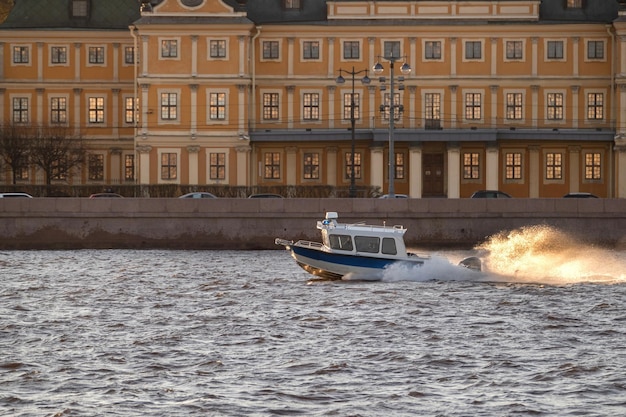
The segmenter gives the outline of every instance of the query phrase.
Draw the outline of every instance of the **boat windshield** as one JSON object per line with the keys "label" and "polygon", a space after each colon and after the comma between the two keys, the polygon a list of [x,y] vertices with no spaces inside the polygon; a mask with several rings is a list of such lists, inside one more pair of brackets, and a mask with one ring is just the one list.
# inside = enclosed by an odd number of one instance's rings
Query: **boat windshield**
{"label": "boat windshield", "polygon": [[338,250],[353,251],[353,247],[352,240],[350,235],[344,235],[330,234],[329,236],[330,248]]}
{"label": "boat windshield", "polygon": [[392,255],[396,255],[397,253],[396,243],[394,239],[392,238],[383,238],[382,247],[382,253],[385,254]]}

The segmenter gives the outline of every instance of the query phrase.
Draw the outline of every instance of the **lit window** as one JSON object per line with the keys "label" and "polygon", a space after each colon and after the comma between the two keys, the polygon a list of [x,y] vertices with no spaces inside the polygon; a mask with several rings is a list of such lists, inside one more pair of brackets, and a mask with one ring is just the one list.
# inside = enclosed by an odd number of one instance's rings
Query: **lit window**
{"label": "lit window", "polygon": [[522,153],[506,153],[505,158],[505,179],[510,180],[516,180],[522,178]]}
{"label": "lit window", "polygon": [[264,179],[280,179],[280,168],[281,160],[279,152],[267,152],[264,156]]}
{"label": "lit window", "polygon": [[132,97],[128,97],[126,98],[125,99],[125,122],[128,123],[133,123],[136,121],[136,117],[138,110],[138,100],[136,101],[137,105],[133,106],[133,102],[136,100]]}
{"label": "lit window", "polygon": [[304,165],[303,170],[303,175],[304,179],[320,179],[320,161],[319,163],[320,158],[319,153],[304,153],[303,158]]}
{"label": "lit window", "polygon": [[67,122],[67,99],[64,97],[51,97],[51,122],[55,124],[62,124]]}
{"label": "lit window", "polygon": [[88,50],[89,58],[89,63],[92,64],[103,64],[105,60],[104,49],[104,47],[89,47],[89,52]]}
{"label": "lit window", "polygon": [[303,44],[303,59],[319,59],[319,42],[315,41],[304,41]]}
{"label": "lit window", "polygon": [[562,179],[563,167],[563,155],[560,153],[546,153],[546,180],[558,180]]}
{"label": "lit window", "polygon": [[173,180],[177,178],[177,153],[161,153],[161,179],[166,180]]}
{"label": "lit window", "polygon": [[89,123],[104,123],[104,97],[90,97],[88,101],[89,105],[88,113],[88,117]]}
{"label": "lit window", "polygon": [[441,95],[438,93],[425,93],[425,129],[440,129],[441,105]]}
{"label": "lit window", "polygon": [[587,106],[587,118],[590,120],[603,120],[603,93],[589,93],[587,96],[588,101]]}
{"label": "lit window", "polygon": [[463,157],[463,179],[480,179],[480,160],[479,153],[465,153]]}
{"label": "lit window", "polygon": [[162,40],[161,43],[161,57],[166,58],[175,58],[179,55],[177,51],[178,49],[176,40]]}
{"label": "lit window", "polygon": [[548,93],[547,98],[547,120],[562,120],[563,118],[564,109],[563,93]]}
{"label": "lit window", "polygon": [[523,57],[522,41],[507,41],[506,44],[506,58],[509,59],[522,59]]}
{"label": "lit window", "polygon": [[319,93],[303,93],[303,120],[319,120]]}
{"label": "lit window", "polygon": [[405,165],[404,161],[405,161],[404,153],[398,152],[399,153],[395,153],[394,176],[395,179],[404,179],[405,177]]}
{"label": "lit window", "polygon": [[583,8],[583,0],[567,0],[567,1],[566,5],[568,9],[578,9]]}
{"label": "lit window", "polygon": [[104,179],[104,155],[100,154],[90,154],[88,160],[88,166],[89,180],[96,181],[100,181]]}
{"label": "lit window", "polygon": [[28,123],[29,119],[28,115],[29,111],[29,102],[28,98],[24,97],[16,97],[12,99],[13,103],[13,123]]}
{"label": "lit window", "polygon": [[466,120],[480,120],[482,116],[481,111],[481,107],[482,95],[479,93],[467,93],[465,96],[465,116]]}
{"label": "lit window", "polygon": [[135,175],[135,160],[134,155],[126,155],[125,158],[125,180],[128,181],[134,181]]}
{"label": "lit window", "polygon": [[[352,93],[344,93],[344,120],[352,120]],[[354,119],[356,120],[360,119],[360,94],[355,92],[354,97]]]}
{"label": "lit window", "polygon": [[585,153],[585,180],[599,180],[602,178],[601,173],[601,153]]}
{"label": "lit window", "polygon": [[29,47],[25,46],[16,46],[14,47],[13,48],[13,63],[25,64],[29,63]]}
{"label": "lit window", "polygon": [[133,47],[125,47],[124,52],[126,53],[124,54],[125,60],[125,64],[134,64],[135,62],[135,48]]}
{"label": "lit window", "polygon": [[522,93],[506,93],[506,120],[521,120],[523,115],[523,97]]}
{"label": "lit window", "polygon": [[52,47],[50,52],[51,54],[51,63],[54,64],[63,64],[67,63],[67,48],[65,47]]}
{"label": "lit window", "polygon": [[209,118],[212,120],[225,120],[226,102],[225,104],[226,94],[224,93],[210,93],[209,112]]}
{"label": "lit window", "polygon": [[210,153],[209,159],[210,169],[210,173],[209,175],[211,180],[224,180],[225,178],[226,162],[225,164],[226,158],[226,153]]}
{"label": "lit window", "polygon": [[[355,179],[361,179],[361,152],[354,152],[354,175]],[[351,156],[352,156],[351,152],[347,152],[345,155],[345,165],[346,163],[345,178],[347,179],[351,179],[352,167],[352,160]]]}
{"label": "lit window", "polygon": [[210,57],[213,58],[225,58],[226,56],[226,41],[224,40],[211,40],[209,50],[210,48]]}
{"label": "lit window", "polygon": [[264,93],[263,96],[263,120],[279,120],[279,93]]}
{"label": "lit window", "polygon": [[161,93],[161,120],[177,120],[177,93]]}

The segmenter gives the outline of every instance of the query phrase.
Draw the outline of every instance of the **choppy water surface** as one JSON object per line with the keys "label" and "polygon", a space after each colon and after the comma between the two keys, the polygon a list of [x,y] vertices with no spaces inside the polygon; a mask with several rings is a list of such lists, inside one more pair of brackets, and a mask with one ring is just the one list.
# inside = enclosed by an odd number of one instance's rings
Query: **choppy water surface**
{"label": "choppy water surface", "polygon": [[[383,282],[306,282],[310,276],[298,268],[286,251],[22,251],[0,252],[0,416],[518,416],[617,416],[626,414],[626,253],[583,247],[552,230],[538,228],[498,236],[470,253],[451,252],[438,254],[433,265],[420,270],[389,270]],[[480,254],[490,272],[478,274],[462,271],[447,264],[469,254]]]}

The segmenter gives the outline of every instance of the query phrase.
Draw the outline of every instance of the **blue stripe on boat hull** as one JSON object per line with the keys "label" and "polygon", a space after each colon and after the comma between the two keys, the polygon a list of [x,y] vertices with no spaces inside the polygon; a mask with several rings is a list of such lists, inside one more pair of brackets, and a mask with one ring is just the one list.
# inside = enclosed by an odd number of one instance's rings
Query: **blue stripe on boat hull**
{"label": "blue stripe on boat hull", "polygon": [[299,265],[308,272],[321,277],[330,278],[339,278],[349,273],[353,273],[359,275],[364,275],[381,274],[384,268],[392,264],[399,262],[408,262],[414,265],[420,265],[424,263],[418,259],[413,260],[407,259],[408,260],[387,259],[363,256],[346,255],[342,254],[325,252],[315,249],[293,245],[290,245],[289,248]]}

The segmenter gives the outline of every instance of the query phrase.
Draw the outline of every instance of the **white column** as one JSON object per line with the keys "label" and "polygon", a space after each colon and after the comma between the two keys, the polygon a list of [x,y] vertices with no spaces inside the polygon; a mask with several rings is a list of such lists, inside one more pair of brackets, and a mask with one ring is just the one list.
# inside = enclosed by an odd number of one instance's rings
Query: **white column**
{"label": "white column", "polygon": [[139,87],[141,87],[141,96],[142,94],[141,101],[142,105],[141,122],[141,134],[145,136],[148,132],[148,107],[147,103],[149,103],[148,98],[149,88],[149,84],[143,84]]}
{"label": "white column", "polygon": [[237,85],[238,93],[238,113],[237,117],[238,129],[239,133],[242,135],[247,132],[246,119],[247,121],[245,110],[246,110],[245,93],[247,86],[245,85]]}
{"label": "white column", "polygon": [[251,147],[247,145],[243,146],[237,146],[235,150],[236,150],[237,167],[236,168],[236,186],[242,186],[253,185],[251,184],[247,184],[248,172],[247,170],[249,165],[248,160],[248,156],[250,155]]}
{"label": "white column", "polygon": [[384,161],[384,147],[371,147],[370,150],[370,160],[371,158],[370,167],[370,182],[371,186],[376,187],[380,187],[381,191],[383,190],[384,186],[384,174],[385,170]]}
{"label": "white column", "polygon": [[151,184],[150,171],[150,154],[153,147],[146,145],[142,145],[137,147],[137,151],[139,154],[139,163],[140,167],[139,176],[138,180],[139,184]]}
{"label": "white column", "polygon": [[120,44],[118,43],[113,43],[113,75],[114,81],[118,82],[119,80],[119,67]]}
{"label": "white column", "polygon": [[539,186],[541,169],[540,158],[540,150],[539,146],[529,146],[529,198],[539,198]]}
{"label": "white column", "polygon": [[[5,43],[1,41],[0,42],[0,62],[4,63],[4,49]],[[0,79],[4,79],[4,65],[0,65]]]}
{"label": "white column", "polygon": [[456,55],[457,39],[458,38],[454,37],[450,39],[450,74],[451,78],[456,76],[457,68]]}
{"label": "white column", "polygon": [[43,42],[39,42],[36,44],[37,48],[37,71],[38,81],[43,81],[43,77],[44,77],[43,73],[44,59],[43,61],[44,44]]}
{"label": "white column", "polygon": [[122,168],[121,160],[122,150],[119,148],[111,148],[110,151],[110,179],[112,183],[120,183]]}
{"label": "white column", "polygon": [[493,104],[491,107],[491,127],[496,129],[497,125],[497,113],[498,107],[497,102],[498,104],[497,96],[499,87],[496,85],[492,85],[491,87],[490,85],[491,97],[491,103]]}
{"label": "white column", "polygon": [[75,43],[74,46],[75,50],[74,63],[74,77],[75,81],[79,81],[81,77],[81,54],[82,44],[80,43]]}
{"label": "white column", "polygon": [[338,149],[335,147],[330,147],[327,151],[327,179],[326,183],[331,186],[337,186],[337,157]]}
{"label": "white column", "polygon": [[189,181],[188,181],[190,185],[195,185],[199,183],[199,155],[200,147],[196,145],[187,146],[188,158],[188,171]]}
{"label": "white column", "polygon": [[117,138],[119,134],[119,104],[120,96],[119,98],[120,89],[114,88],[112,91],[112,114],[111,121],[112,135]]}
{"label": "white column", "polygon": [[494,144],[488,144],[486,150],[485,173],[486,185],[486,189],[495,190],[499,188],[499,171],[498,167],[499,163],[499,150],[497,144],[493,143]]}
{"label": "white column", "polygon": [[531,85],[531,115],[532,119],[531,123],[533,128],[537,128],[538,124],[538,120],[539,98],[538,99],[539,85]]}
{"label": "white column", "polygon": [[409,193],[410,197],[415,198],[422,198],[423,188],[423,182],[422,149],[421,145],[412,145],[409,150],[409,170],[410,174]]}
{"label": "white column", "polygon": [[623,113],[626,109],[626,85],[619,85],[619,109],[621,109],[621,114],[618,118],[617,123],[618,121],[618,132],[626,132],[626,114]]}
{"label": "white column", "polygon": [[243,36],[239,36],[238,38],[239,52],[239,76],[242,77],[245,75],[245,70],[246,72],[245,65],[246,61],[247,61],[245,53],[245,49],[246,41],[247,37]]}
{"label": "white column", "polygon": [[626,72],[626,36],[620,36],[618,37],[619,41],[620,57],[619,68],[618,73],[621,74],[625,74]]}
{"label": "white column", "polygon": [[573,37],[572,40],[573,45],[572,50],[572,61],[571,61],[573,65],[573,76],[576,77],[579,75],[579,54],[578,50],[579,46],[579,37]]}
{"label": "white column", "polygon": [[288,72],[287,77],[289,78],[293,77],[294,73],[294,44],[295,40],[292,36],[291,37],[287,38],[288,49],[287,47],[287,62]]}
{"label": "white column", "polygon": [[141,62],[142,66],[141,76],[147,76],[148,72],[148,58],[149,44],[148,46],[149,37],[147,36],[141,36],[141,40],[142,44],[141,48],[142,54]]}
{"label": "white column", "polygon": [[290,146],[285,148],[286,156],[286,185],[290,186],[295,185],[297,180],[296,176],[297,170],[297,148]]}
{"label": "white column", "polygon": [[81,105],[82,107],[81,100],[82,88],[73,88],[74,98],[74,110],[73,108],[74,116],[74,129],[75,135],[80,135],[81,124],[82,116],[83,115]]}
{"label": "white column", "polygon": [[196,35],[192,35],[191,38],[191,76],[193,77],[197,77],[198,73],[198,36]]}
{"label": "white column", "polygon": [[36,119],[34,120],[35,124],[44,124],[43,113],[44,104],[43,101],[43,97],[45,89],[41,88],[37,88],[36,91]]}
{"label": "white column", "polygon": [[448,198],[460,198],[460,147],[456,144],[451,143],[448,147],[447,153],[448,163],[448,176],[447,180],[448,184]]}
{"label": "white column", "polygon": [[572,128],[576,129],[577,127],[578,129],[579,111],[578,100],[580,99],[578,98],[579,92],[579,86],[573,86],[571,87],[572,93],[572,117],[571,115],[572,123]]}
{"label": "white column", "polygon": [[531,69],[532,77],[536,77],[537,76],[538,66],[538,39],[537,37],[533,37],[532,39],[531,37]]}
{"label": "white column", "polygon": [[492,37],[491,40],[491,51],[490,55],[491,69],[491,76],[497,76],[497,64],[500,60],[500,57],[498,57],[497,52],[497,46],[498,38]]}
{"label": "white column", "polygon": [[[295,106],[294,96],[295,86],[293,85],[286,86],[287,94],[287,129],[293,129],[294,123],[293,124],[294,116],[294,104]],[[287,185],[296,185],[294,183]]]}
{"label": "white column", "polygon": [[569,174],[570,182],[570,187],[569,192],[579,192],[580,176],[580,147],[576,146],[571,146],[568,148],[569,152],[570,170]]}
{"label": "white column", "polygon": [[328,113],[330,116],[328,121],[329,129],[333,129],[335,126],[335,122],[337,115],[340,122],[342,114],[341,112],[335,112],[335,96],[336,86],[327,86],[328,98],[328,103],[327,101],[328,109]]}
{"label": "white column", "polygon": [[[450,128],[455,129],[457,126],[457,106],[453,104],[451,107],[450,120]],[[452,85],[449,87],[451,94],[451,103],[458,103],[459,98],[458,97],[458,86],[456,85]],[[443,127],[443,123],[441,126]]]}
{"label": "white column", "polygon": [[[0,88],[0,124],[4,123],[5,119],[4,117],[5,112],[4,111],[5,95],[6,89],[4,88]],[[0,44],[0,51],[2,51],[2,49]],[[0,58],[3,56],[0,52]],[[2,67],[1,64],[0,67]],[[1,69],[0,72],[2,71]]]}
{"label": "white column", "polygon": [[[377,113],[378,109],[375,108],[375,102],[377,87],[373,86],[368,86],[367,88],[368,92],[369,108],[372,114],[367,123],[370,129],[375,129],[375,114]],[[412,96],[410,106],[413,106],[414,97]],[[365,114],[361,110],[361,115]],[[415,123],[412,119],[410,123]]]}
{"label": "white column", "polygon": [[190,132],[192,136],[194,140],[197,133],[198,108],[197,101],[197,96],[198,84],[191,84],[190,87]]}
{"label": "white column", "polygon": [[[415,97],[417,89],[416,86],[408,86],[409,96],[409,128],[415,129],[417,120],[416,115],[416,102]],[[373,94],[369,94],[372,96],[372,102],[370,108],[373,108],[374,104],[373,103],[373,98],[374,100]],[[371,128],[373,128],[373,117],[372,120],[372,124]]]}
{"label": "white column", "polygon": [[328,65],[328,69],[327,67],[328,72],[327,77],[333,79],[334,77],[334,56],[335,42],[335,38],[333,37],[329,37],[328,40],[328,51],[326,61],[327,59]]}

